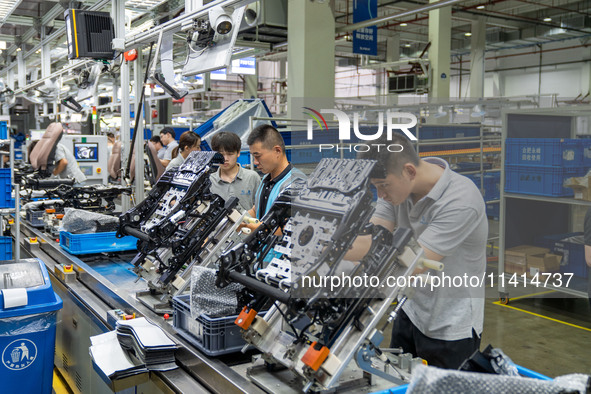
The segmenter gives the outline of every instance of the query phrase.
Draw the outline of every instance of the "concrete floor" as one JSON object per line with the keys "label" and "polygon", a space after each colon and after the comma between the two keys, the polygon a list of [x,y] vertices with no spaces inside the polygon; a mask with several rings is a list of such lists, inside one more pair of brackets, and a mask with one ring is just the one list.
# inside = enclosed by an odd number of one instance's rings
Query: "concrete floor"
{"label": "concrete floor", "polygon": [[[573,297],[554,291],[532,288],[510,290],[510,302],[503,306],[499,301],[499,292],[496,284],[486,290],[484,329],[481,344],[481,351],[489,344],[504,351],[515,363],[548,376],[553,377],[576,372],[591,374],[591,309],[587,298]],[[497,273],[497,262],[492,257],[487,265],[487,272]],[[489,237],[497,236],[498,223],[490,220]],[[387,328],[384,343],[389,344],[390,334]],[[491,248],[490,253],[493,257],[497,255],[497,248]],[[498,246],[498,241],[494,241],[494,246]]]}

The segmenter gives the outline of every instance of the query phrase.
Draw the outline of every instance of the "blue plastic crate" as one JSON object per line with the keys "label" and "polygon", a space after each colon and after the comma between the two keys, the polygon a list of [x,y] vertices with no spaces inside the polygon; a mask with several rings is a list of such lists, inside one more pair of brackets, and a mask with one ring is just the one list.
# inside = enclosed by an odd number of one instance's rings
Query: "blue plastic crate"
{"label": "blue plastic crate", "polygon": [[[480,171],[481,166],[481,162],[460,162],[452,165],[454,171],[459,173],[473,171]],[[483,170],[489,170],[493,167],[491,163],[482,163],[482,166]]]}
{"label": "blue plastic crate", "polygon": [[[500,198],[500,172],[495,172],[497,173],[484,174],[483,183],[482,185],[484,190],[483,198],[486,201],[496,200]],[[466,176],[474,182],[479,189],[481,188],[481,178],[480,174],[470,174]]]}
{"label": "blue plastic crate", "polygon": [[580,236],[584,234],[581,232],[575,232],[573,233],[560,234],[552,235],[548,235],[540,237],[535,240],[536,245],[550,249],[553,253],[558,254],[563,256],[560,268],[560,273],[573,273],[573,275],[584,278],[587,278],[587,267],[584,252],[584,244],[570,242],[562,240],[575,236]]}
{"label": "blue plastic crate", "polygon": [[582,167],[584,164],[583,155],[583,141],[578,139],[541,138],[506,138],[506,165],[513,165],[544,166],[567,167]]}
{"label": "blue plastic crate", "polygon": [[3,260],[12,260],[12,237],[0,236],[0,261]]}
{"label": "blue plastic crate", "polygon": [[0,168],[0,208],[12,208],[15,206],[15,202],[12,197],[11,174],[11,168]]}
{"label": "blue plastic crate", "polygon": [[1,122],[0,123],[0,139],[4,140],[8,139],[8,133],[7,122],[3,121]]}
{"label": "blue plastic crate", "polygon": [[237,160],[237,164],[238,163],[242,166],[249,165],[250,163],[250,152],[248,151],[242,151],[239,156]]}
{"label": "blue plastic crate", "polygon": [[491,218],[498,219],[500,215],[500,205],[497,201],[497,203],[486,204],[486,210],[487,216]]}
{"label": "blue plastic crate", "polygon": [[[431,125],[433,126],[421,126],[419,130],[419,140],[438,139],[443,139],[456,138],[458,139],[470,137],[480,137],[480,126],[468,127],[442,126]],[[411,133],[416,136],[416,127],[409,130]]]}
{"label": "blue plastic crate", "polygon": [[241,335],[241,328],[234,323],[238,315],[223,317],[213,318],[206,315],[200,315],[197,319],[193,319],[191,315],[189,295],[173,296],[173,306],[174,312],[173,321],[173,325],[180,335],[204,353],[210,356],[217,356],[232,353],[240,352],[246,343]]}
{"label": "blue plastic crate", "polygon": [[583,161],[583,167],[587,168],[591,168],[591,138],[581,138],[580,141],[582,151]]}
{"label": "blue plastic crate", "polygon": [[137,246],[137,238],[131,236],[127,236],[120,238],[116,238],[116,232],[108,232],[81,234],[75,234],[65,231],[60,231],[60,246],[65,250],[71,254],[77,255],[82,254],[89,254],[107,252],[114,252],[136,250]]}
{"label": "blue plastic crate", "polygon": [[[289,161],[294,164],[317,164],[321,159],[326,158],[341,158],[341,152],[339,152],[335,149],[327,150],[329,149],[324,149],[320,152],[318,147],[315,148],[297,149],[293,149],[289,152],[292,154],[290,156]],[[343,158],[354,158],[357,153],[352,150],[350,151],[343,151]]]}
{"label": "blue plastic crate", "polygon": [[505,191],[507,192],[555,197],[573,196],[573,189],[563,187],[563,183],[567,178],[583,176],[586,172],[584,168],[568,168],[552,167],[530,166],[521,165],[517,166],[513,165],[505,167]]}

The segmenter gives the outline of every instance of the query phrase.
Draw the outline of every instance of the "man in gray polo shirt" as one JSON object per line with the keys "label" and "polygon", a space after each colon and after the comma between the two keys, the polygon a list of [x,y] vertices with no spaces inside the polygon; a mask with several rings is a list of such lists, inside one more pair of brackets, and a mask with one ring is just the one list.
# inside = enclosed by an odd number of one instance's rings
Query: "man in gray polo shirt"
{"label": "man in gray polo shirt", "polygon": [[80,186],[84,185],[84,184],[87,179],[83,172],[81,171],[75,158],[71,151],[62,144],[58,142],[55,152],[55,161],[57,164],[52,173],[62,179],[67,179],[71,178],[75,180],[75,185]]}
{"label": "man in gray polo shirt", "polygon": [[[385,140],[375,141],[372,151],[362,154],[360,158],[377,160],[385,171],[385,178],[371,178],[377,189],[379,198],[372,222],[393,231],[396,226],[412,229],[415,238],[427,257],[444,263],[444,272],[429,272],[430,275],[447,276],[453,278],[467,278],[460,284],[458,279],[451,284],[433,288],[426,286],[416,288],[413,295],[404,305],[400,316],[394,321],[391,346],[398,347],[424,359],[434,366],[457,369],[466,358],[479,348],[484,316],[484,287],[474,279],[470,283],[469,278],[483,279],[485,274],[488,225],[483,198],[474,183],[467,178],[451,171],[447,162],[438,158],[426,158],[421,161],[407,137],[395,134],[391,141]],[[355,245],[356,257],[348,254],[348,258],[358,258],[368,251],[371,240],[359,238]],[[398,143],[404,150],[396,153],[390,152],[384,147]],[[378,151],[378,144],[383,144]]]}
{"label": "man in gray polo shirt", "polygon": [[178,142],[176,141],[176,137],[174,129],[170,127],[164,127],[160,132],[161,143],[166,149],[163,154],[163,158],[160,160],[162,165],[166,168],[172,159],[172,153],[174,149],[178,146]]}
{"label": "man in gray polo shirt", "polygon": [[260,176],[254,171],[242,168],[237,162],[240,153],[241,145],[241,141],[237,134],[229,132],[220,132],[213,136],[211,143],[212,149],[223,155],[225,160],[218,170],[210,175],[211,186],[209,190],[225,199],[232,197],[238,197],[241,210],[248,210],[254,205],[255,193],[261,181]]}

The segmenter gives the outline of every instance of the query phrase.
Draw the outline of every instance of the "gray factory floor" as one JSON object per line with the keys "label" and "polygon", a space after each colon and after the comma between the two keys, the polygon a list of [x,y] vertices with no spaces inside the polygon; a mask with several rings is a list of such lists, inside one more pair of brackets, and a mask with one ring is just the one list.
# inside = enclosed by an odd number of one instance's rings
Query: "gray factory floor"
{"label": "gray factory floor", "polygon": [[[516,363],[522,366],[551,377],[577,372],[591,374],[591,310],[588,298],[575,297],[553,290],[529,288],[513,289],[509,294],[509,304],[503,305],[499,299],[499,290],[496,283],[493,287],[487,286],[486,291],[484,328],[481,344],[481,351],[489,344],[501,349]],[[497,273],[497,261],[496,261],[498,241],[495,240],[493,245],[489,249],[490,255],[486,273]],[[490,237],[495,236],[498,228],[497,222],[490,221]],[[384,343],[389,345],[390,333],[387,328]]]}

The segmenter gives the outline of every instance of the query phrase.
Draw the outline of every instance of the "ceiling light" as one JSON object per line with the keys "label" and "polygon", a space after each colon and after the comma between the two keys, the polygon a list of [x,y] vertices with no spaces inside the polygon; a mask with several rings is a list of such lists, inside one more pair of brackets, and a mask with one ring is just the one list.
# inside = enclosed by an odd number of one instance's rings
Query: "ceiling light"
{"label": "ceiling light", "polygon": [[5,48],[6,50],[7,45],[6,41],[0,41],[0,49],[4,50]]}
{"label": "ceiling light", "polygon": [[467,37],[471,37],[472,35],[472,33],[470,32],[466,32],[464,35]]}
{"label": "ceiling light", "polygon": [[439,106],[437,111],[434,115],[435,118],[441,118],[447,115],[447,111],[444,110],[443,106]]}
{"label": "ceiling light", "polygon": [[1,25],[6,22],[7,19],[12,13],[20,4],[23,0],[0,0],[0,25]]}
{"label": "ceiling light", "polygon": [[485,115],[486,113],[485,108],[478,105],[475,105],[473,108],[471,113],[470,116],[474,118],[481,117]]}
{"label": "ceiling light", "polygon": [[551,17],[547,17],[542,20],[545,22],[551,22],[552,20],[552,18]]}
{"label": "ceiling light", "polygon": [[21,51],[21,48],[20,47],[16,49],[17,52]]}
{"label": "ceiling light", "polygon": [[405,27],[409,24],[405,23],[401,23],[400,25],[401,27]]}
{"label": "ceiling light", "polygon": [[485,5],[480,5],[475,8],[481,10],[484,9],[485,9]]}
{"label": "ceiling light", "polygon": [[411,47],[411,44],[405,44],[404,47],[409,48]]}

